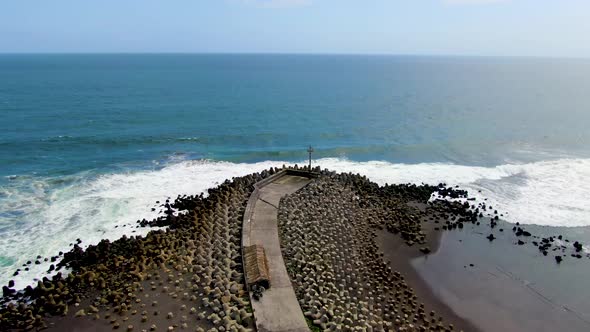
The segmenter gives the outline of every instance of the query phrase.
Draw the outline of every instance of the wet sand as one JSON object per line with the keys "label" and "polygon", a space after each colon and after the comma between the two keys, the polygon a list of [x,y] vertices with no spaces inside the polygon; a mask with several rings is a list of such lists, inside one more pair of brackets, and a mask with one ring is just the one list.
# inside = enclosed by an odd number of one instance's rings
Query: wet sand
{"label": "wet sand", "polygon": [[[420,300],[428,308],[435,311],[440,315],[444,317],[446,321],[453,324],[456,330],[469,331],[480,331],[471,321],[459,315],[438,296],[432,290],[428,284],[413,265],[412,261],[418,257],[429,258],[420,252],[418,246],[407,246],[405,242],[400,237],[385,230],[381,230],[377,232],[376,241],[381,251],[384,255],[383,258],[394,271],[399,271],[405,278],[406,282],[414,291]],[[432,222],[423,220],[423,225],[422,230],[426,234],[427,244],[431,250],[436,251],[439,246],[443,232],[433,230],[441,225]],[[423,211],[426,204],[414,202],[410,205]]]}
{"label": "wet sand", "polygon": [[[407,247],[400,246],[390,234],[382,233],[379,237],[387,258],[408,277],[408,282],[420,297],[442,310],[443,315],[468,319],[475,329],[482,331],[590,331],[590,290],[587,286],[587,277],[590,273],[590,265],[587,260],[565,256],[562,264],[557,264],[551,254],[544,256],[533,245],[518,245],[514,235],[511,231],[495,232],[496,239],[491,242],[485,238],[490,232],[486,225],[477,226],[468,224],[464,229],[444,232],[433,238],[441,240],[437,250],[427,256],[415,255],[408,262],[407,258],[413,256]],[[589,229],[572,230],[546,227],[526,226],[534,234],[561,234],[582,235],[590,233]],[[514,226],[500,221],[497,227],[509,230]],[[471,330],[468,326],[465,331]]]}

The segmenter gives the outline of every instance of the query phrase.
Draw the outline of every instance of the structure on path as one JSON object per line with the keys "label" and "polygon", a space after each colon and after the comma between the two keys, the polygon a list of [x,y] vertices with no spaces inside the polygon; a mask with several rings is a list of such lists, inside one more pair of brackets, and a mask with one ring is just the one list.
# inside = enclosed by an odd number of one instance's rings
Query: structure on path
{"label": "structure on path", "polygon": [[314,150],[311,145],[310,145],[308,149],[307,150],[308,154],[309,152],[309,170],[311,173],[312,169],[311,166],[312,154],[314,151]]}
{"label": "structure on path", "polygon": [[249,288],[256,286],[261,286],[266,289],[270,288],[270,274],[268,262],[263,246],[258,244],[244,247],[244,256],[246,271],[246,280]]}

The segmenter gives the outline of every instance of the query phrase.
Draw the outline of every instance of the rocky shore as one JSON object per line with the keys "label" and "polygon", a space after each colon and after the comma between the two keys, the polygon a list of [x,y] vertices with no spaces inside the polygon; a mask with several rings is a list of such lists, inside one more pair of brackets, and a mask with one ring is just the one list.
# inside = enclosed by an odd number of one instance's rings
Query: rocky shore
{"label": "rocky shore", "polygon": [[[77,243],[70,252],[50,258],[57,275],[39,281],[37,286],[15,291],[13,282],[4,286],[0,306],[0,330],[106,331],[111,330],[140,331],[247,331],[255,328],[251,306],[245,286],[241,247],[241,233],[245,206],[257,182],[279,171],[274,169],[228,180],[204,195],[179,197],[160,204],[165,214],[157,219],[137,221],[136,227],[162,227],[143,237],[125,237],[113,242],[104,240],[83,250]],[[301,307],[312,330],[419,331],[476,331],[475,327],[455,314],[421,285],[408,263],[409,259],[436,251],[440,231],[460,230],[467,224],[491,227],[487,241],[494,241],[494,232],[505,232],[496,227],[499,213],[481,203],[470,202],[466,192],[442,185],[377,185],[363,176],[316,169],[318,177],[301,190],[282,199],[279,207],[278,220],[283,256]],[[536,238],[518,225],[513,230],[516,239],[529,239],[545,255],[550,251],[572,252],[571,256],[581,258],[582,244],[575,242],[571,248],[559,242],[561,238]],[[429,201],[436,191],[443,200]]]}
{"label": "rocky shore", "polygon": [[[175,202],[165,202],[166,215],[151,221],[138,221],[138,226],[159,226],[167,229],[151,231],[146,237],[125,237],[114,242],[104,241],[83,250],[76,244],[70,252],[64,254],[57,267],[66,267],[72,272],[66,275],[58,273],[51,278],[45,278],[35,286],[16,292],[8,285],[4,286],[0,315],[0,331],[49,329],[62,331],[83,330],[169,331],[188,328],[194,331],[202,331],[214,328],[218,330],[247,331],[254,326],[248,297],[245,291],[241,252],[241,226],[245,205],[253,189],[253,184],[274,173],[275,169],[230,180],[208,191],[208,195],[178,197]],[[173,210],[187,210],[175,217]]]}

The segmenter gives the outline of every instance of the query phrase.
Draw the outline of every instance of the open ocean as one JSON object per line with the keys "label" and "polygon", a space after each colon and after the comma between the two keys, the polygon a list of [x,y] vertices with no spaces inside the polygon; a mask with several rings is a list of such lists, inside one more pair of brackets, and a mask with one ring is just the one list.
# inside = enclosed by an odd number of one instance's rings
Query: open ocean
{"label": "open ocean", "polygon": [[[485,197],[513,223],[571,227],[590,226],[590,60],[525,58],[290,55],[0,55],[0,284],[6,284],[17,267],[39,255],[46,257],[68,249],[78,237],[87,245],[105,239],[147,232],[130,227],[139,219],[157,216],[151,209],[157,201],[183,194],[197,194],[229,178],[288,163],[306,164],[306,146],[315,146],[314,164],[334,170],[361,173],[379,183],[421,183],[458,185],[478,197]],[[17,289],[30,283],[48,268],[43,263],[16,277]]]}

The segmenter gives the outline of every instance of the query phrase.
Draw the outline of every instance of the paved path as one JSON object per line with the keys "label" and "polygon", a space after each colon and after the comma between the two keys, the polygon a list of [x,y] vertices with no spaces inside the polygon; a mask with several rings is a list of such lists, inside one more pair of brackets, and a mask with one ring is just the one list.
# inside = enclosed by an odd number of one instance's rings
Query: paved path
{"label": "paved path", "polygon": [[246,216],[244,227],[243,242],[244,246],[256,244],[261,244],[265,249],[269,265],[271,280],[271,287],[263,293],[261,301],[251,300],[258,332],[271,331],[309,331],[308,327],[291,284],[284,262],[281,251],[278,232],[277,210],[280,198],[285,195],[295,192],[311,181],[304,177],[289,175],[284,175],[275,179],[257,190],[249,202],[247,210],[252,212],[251,217]]}

